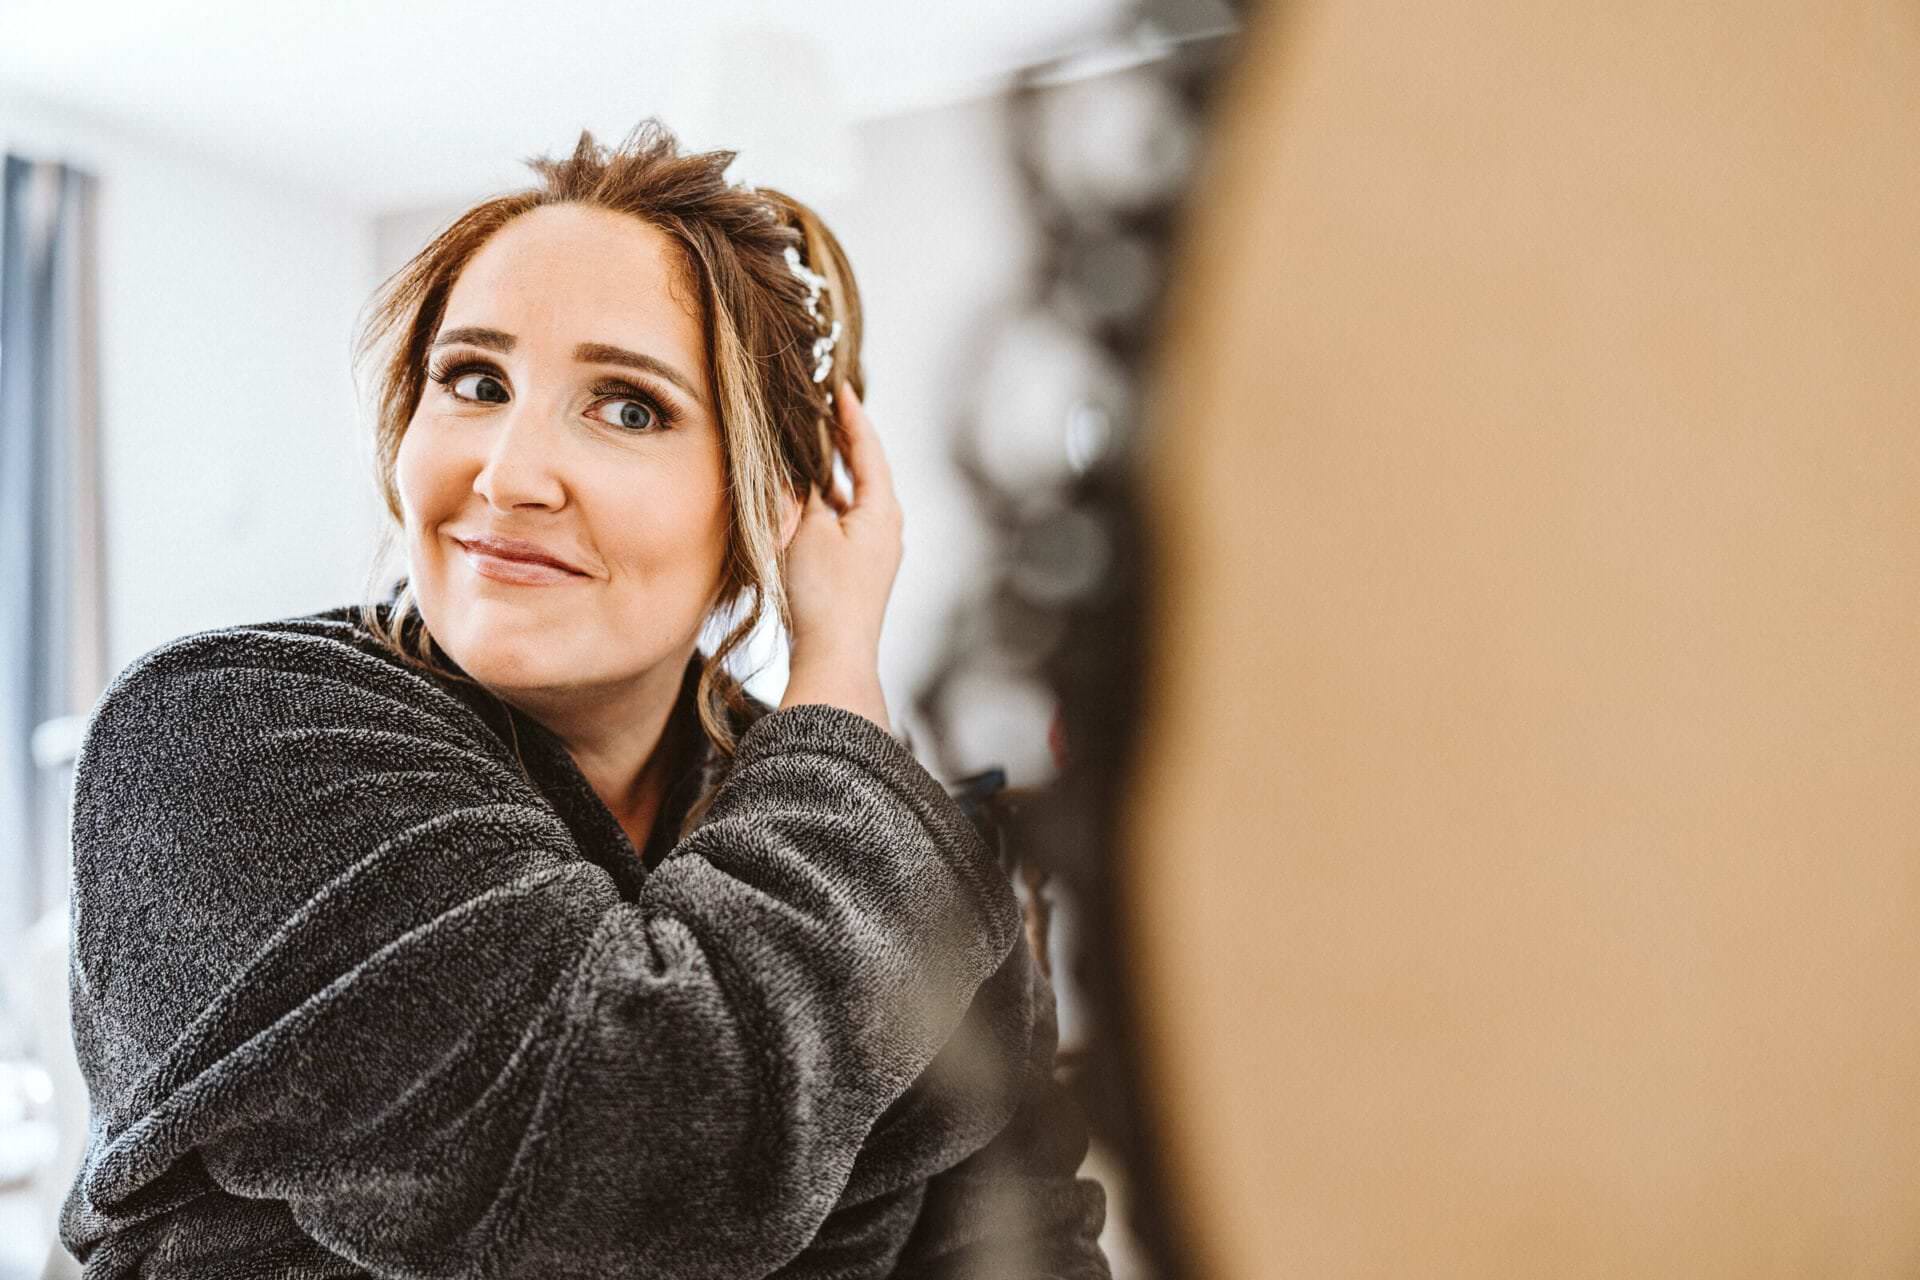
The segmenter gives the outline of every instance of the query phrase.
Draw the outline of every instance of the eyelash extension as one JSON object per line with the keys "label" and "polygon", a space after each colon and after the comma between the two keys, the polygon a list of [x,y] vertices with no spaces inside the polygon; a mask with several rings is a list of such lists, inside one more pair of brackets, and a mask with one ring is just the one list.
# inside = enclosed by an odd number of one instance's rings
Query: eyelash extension
{"label": "eyelash extension", "polygon": [[[625,434],[644,434],[671,429],[679,423],[681,415],[660,397],[625,379],[608,378],[589,389],[597,396],[636,400],[648,406],[655,416],[657,425],[646,428],[614,427]],[[500,380],[503,376],[493,362],[453,357],[428,366],[427,375],[433,382],[441,384],[455,399],[470,403],[480,403],[452,392],[451,384],[467,372],[483,372]]]}

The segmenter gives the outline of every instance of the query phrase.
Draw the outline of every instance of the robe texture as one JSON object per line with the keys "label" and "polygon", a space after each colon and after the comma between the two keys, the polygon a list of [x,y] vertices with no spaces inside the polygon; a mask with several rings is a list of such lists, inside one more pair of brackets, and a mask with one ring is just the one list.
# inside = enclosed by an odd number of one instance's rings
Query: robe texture
{"label": "robe texture", "polygon": [[[1053,989],[1029,950],[1014,888],[979,822],[881,725],[833,705],[750,706],[731,761],[708,745],[694,712],[695,653],[667,728],[673,782],[644,850],[637,849],[549,730],[470,685],[407,667],[341,608],[185,635],[147,652],[118,674],[92,710],[75,770],[70,988],[75,1045],[91,1097],[89,1147],[60,1213],[59,1236],[90,1278],[569,1277],[1106,1277],[1103,1187],[1076,1174],[1089,1142],[1083,1117],[1054,1073],[1057,1035]],[[711,804],[688,821],[707,784],[719,785]]]}

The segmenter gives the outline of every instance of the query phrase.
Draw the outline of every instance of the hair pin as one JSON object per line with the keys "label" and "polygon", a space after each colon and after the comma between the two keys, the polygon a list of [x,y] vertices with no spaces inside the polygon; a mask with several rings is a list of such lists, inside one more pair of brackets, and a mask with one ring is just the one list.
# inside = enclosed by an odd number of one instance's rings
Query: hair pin
{"label": "hair pin", "polygon": [[[784,249],[784,257],[790,269],[809,289],[805,305],[817,328],[826,322],[820,304],[821,295],[828,283],[825,276],[807,267],[797,247],[790,245]],[[836,318],[827,330],[815,339],[812,346],[813,367],[812,380],[817,384],[825,381],[832,370],[834,349],[842,332],[841,322]],[[827,392],[828,402],[832,402],[832,392],[830,387]]]}

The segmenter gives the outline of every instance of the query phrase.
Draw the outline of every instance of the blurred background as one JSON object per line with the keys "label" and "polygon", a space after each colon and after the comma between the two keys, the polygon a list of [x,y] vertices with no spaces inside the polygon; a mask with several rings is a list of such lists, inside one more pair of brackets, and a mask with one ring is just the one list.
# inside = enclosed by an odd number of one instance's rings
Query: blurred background
{"label": "blurred background", "polygon": [[[999,787],[1006,866],[1042,916],[1062,1022],[1061,1070],[1090,1118],[1114,1276],[1915,1276],[1920,1264],[1920,679],[1920,8],[1910,0],[1543,6],[1532,0],[870,4],[585,7],[177,5],[165,11],[19,0],[0,10],[0,535],[0,956],[0,1277],[36,1275],[86,1118],[65,1042],[65,770],[102,681],[145,649],[186,631],[328,607],[362,592],[378,527],[347,342],[370,289],[469,200],[522,182],[518,161],[659,114],[691,145],[738,148],[738,174],[813,200],[844,239],[867,296],[870,396],[912,525],[881,658],[891,707],[930,770],[958,787]],[[777,696],[785,659],[771,648],[757,683]]]}
{"label": "blurred background", "polygon": [[[1044,786],[1057,771],[1056,710],[1039,690],[974,674],[952,651],[955,618],[979,617],[1004,531],[982,484],[1033,497],[1086,465],[1110,431],[1076,386],[1072,336],[1017,324],[1054,250],[1020,173],[1013,118],[1015,85],[1063,106],[1064,146],[1092,176],[1123,183],[1155,165],[1153,67],[1195,48],[1219,47],[1238,26],[1227,5],[1191,0],[1148,20],[1111,0],[920,6],[841,0],[804,9],[757,0],[703,4],[190,4],[170,7],[19,0],[0,6],[0,150],[6,157],[0,285],[0,506],[5,530],[0,759],[0,1277],[40,1275],[58,1203],[84,1144],[85,1097],[63,1039],[69,770],[87,712],[109,677],[150,647],[190,631],[311,611],[362,597],[371,572],[389,582],[404,563],[373,567],[380,524],[366,420],[348,371],[353,322],[374,287],[474,199],[531,181],[524,157],[569,152],[582,127],[610,145],[644,116],[659,116],[689,149],[736,149],[735,177],[788,189],[818,208],[846,245],[866,298],[869,407],[882,431],[913,533],[890,609],[881,669],[897,725],[947,779],[1000,769],[1009,795]],[[1025,416],[970,474],[954,443],[983,405]],[[1059,971],[1063,1063],[1083,1047],[1088,1005]],[[778,704],[786,654],[763,635],[750,688]],[[1100,126],[1107,91],[1134,117],[1127,129]],[[1050,919],[1062,952],[1073,917],[1064,893]],[[1126,1266],[1126,1228],[1115,1215],[1109,1251]]]}

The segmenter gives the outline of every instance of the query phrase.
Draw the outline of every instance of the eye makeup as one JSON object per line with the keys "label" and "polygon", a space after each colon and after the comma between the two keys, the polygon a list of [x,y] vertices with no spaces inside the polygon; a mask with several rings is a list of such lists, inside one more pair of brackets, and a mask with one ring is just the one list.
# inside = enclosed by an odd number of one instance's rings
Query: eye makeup
{"label": "eye makeup", "polygon": [[[628,379],[608,377],[590,387],[592,394],[603,398],[600,404],[626,399],[634,400],[647,406],[654,418],[654,425],[636,428],[614,427],[629,434],[643,434],[671,429],[681,421],[682,411],[674,407],[665,396],[656,393]],[[426,369],[428,378],[444,387],[455,399],[467,403],[500,403],[496,401],[481,401],[453,392],[451,384],[468,373],[483,373],[504,384],[505,375],[494,361],[469,353],[453,352],[435,358]]]}

